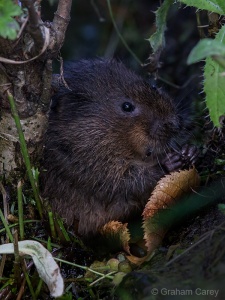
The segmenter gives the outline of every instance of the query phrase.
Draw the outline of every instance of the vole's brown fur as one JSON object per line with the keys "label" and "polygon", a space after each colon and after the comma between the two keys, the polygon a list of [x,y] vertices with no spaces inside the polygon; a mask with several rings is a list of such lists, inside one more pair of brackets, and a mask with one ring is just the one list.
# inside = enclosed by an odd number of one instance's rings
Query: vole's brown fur
{"label": "vole's brown fur", "polygon": [[164,174],[166,161],[174,160],[169,169],[176,169],[178,158],[173,159],[170,153],[175,149],[180,135],[184,133],[182,120],[170,98],[152,87],[140,77],[129,70],[121,63],[114,60],[104,60],[96,59],[91,61],[83,60],[72,64],[65,74],[65,79],[70,89],[62,88],[54,98],[49,118],[49,126],[47,131],[44,155],[44,181],[45,185],[44,196],[49,198],[53,207],[65,220],[68,225],[72,224],[75,220],[79,221],[79,233],[83,235],[93,234],[103,225],[111,220],[117,220],[126,221],[135,214],[140,214],[156,183]]}

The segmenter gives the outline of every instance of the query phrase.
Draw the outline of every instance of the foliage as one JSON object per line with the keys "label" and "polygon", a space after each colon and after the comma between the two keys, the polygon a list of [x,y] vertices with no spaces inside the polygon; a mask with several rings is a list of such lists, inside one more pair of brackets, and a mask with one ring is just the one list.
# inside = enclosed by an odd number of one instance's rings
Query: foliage
{"label": "foliage", "polygon": [[166,28],[166,19],[170,6],[172,5],[174,1],[172,0],[165,0],[161,6],[156,12],[156,24],[157,30],[149,39],[149,41],[153,50],[155,53],[159,50],[165,46],[165,39],[164,35]]}
{"label": "foliage", "polygon": [[181,0],[179,1],[189,6],[193,6],[197,8],[198,9],[202,9],[217,13],[222,15],[225,14],[225,4],[224,0],[197,0],[199,1],[193,0]]}
{"label": "foliage", "polygon": [[[215,59],[217,56],[221,56],[221,57],[225,56],[225,49],[224,45],[219,41],[210,39],[205,39],[201,40],[193,49],[190,54],[188,58],[187,63],[190,64],[197,62],[209,56],[216,56]],[[223,32],[225,29],[223,26],[221,30]]]}
{"label": "foliage", "polygon": [[1,0],[0,3],[0,36],[4,38],[8,38],[12,40],[16,38],[17,34],[17,32],[19,29],[19,25],[17,21],[12,17],[15,17],[21,15],[22,11],[20,7],[17,5],[11,0]]}
{"label": "foliage", "polygon": [[[210,117],[216,127],[220,125],[219,121],[219,117],[225,114],[225,83],[224,85],[225,79],[224,74],[222,75],[225,69],[225,54],[214,57],[214,54],[212,57],[207,55],[204,71],[204,89],[206,96],[206,103],[209,110]],[[225,52],[225,26],[223,26],[215,38],[214,42],[218,43],[216,48],[219,49],[223,48]],[[220,57],[221,63],[217,62]],[[223,66],[222,64],[223,61]]]}
{"label": "foliage", "polygon": [[[206,58],[206,61],[204,71],[204,91],[206,95],[206,104],[209,111],[209,115],[215,127],[220,127],[220,116],[225,115],[225,86],[224,81],[225,59],[225,40],[224,36],[225,32],[225,25],[223,25],[216,36],[215,40],[209,39],[203,39],[194,47],[189,56],[187,62],[189,64],[194,63]],[[165,38],[166,20],[170,4],[170,0],[165,0],[160,8],[156,11],[156,21],[157,29],[156,33],[151,36],[149,40],[152,48],[155,53],[158,51],[159,47],[163,47]],[[198,1],[192,0],[180,0],[179,2],[183,3],[189,6],[193,6],[199,9],[204,9],[218,14],[225,15],[225,4],[224,0],[202,0]]]}

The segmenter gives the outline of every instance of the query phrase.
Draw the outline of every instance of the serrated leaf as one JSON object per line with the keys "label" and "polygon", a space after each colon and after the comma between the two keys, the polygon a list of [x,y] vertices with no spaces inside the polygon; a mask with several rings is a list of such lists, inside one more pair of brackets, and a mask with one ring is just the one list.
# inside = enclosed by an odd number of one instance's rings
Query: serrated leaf
{"label": "serrated leaf", "polygon": [[129,247],[130,235],[129,231],[127,227],[127,223],[124,224],[118,221],[111,221],[107,223],[101,228],[100,233],[104,238],[105,239],[105,243],[107,243],[109,248],[112,249],[115,247],[118,248],[122,248],[127,252],[129,253]]}
{"label": "serrated leaf", "polygon": [[[225,114],[225,77],[222,73],[224,72],[224,68],[220,65],[212,58],[208,57],[206,60],[204,71],[204,91],[206,95],[206,104],[208,108],[210,117],[214,125],[215,126],[219,127],[220,125],[219,121],[219,117]],[[218,33],[215,38],[215,40],[225,47],[225,26],[223,26]]]}
{"label": "serrated leaf", "polygon": [[199,184],[199,176],[195,168],[192,169],[175,172],[165,176],[161,179],[159,181],[147,203],[143,212],[143,218],[144,238],[146,242],[146,246],[148,250],[151,254],[161,243],[170,225],[167,221],[165,221],[161,213],[171,208],[183,195]]}
{"label": "serrated leaf", "polygon": [[164,47],[165,43],[165,39],[166,23],[167,16],[169,9],[174,2],[173,0],[165,0],[158,10],[156,12],[156,25],[157,31],[147,40],[149,41],[154,53],[155,53],[160,49]]}
{"label": "serrated leaf", "polygon": [[19,25],[15,19],[13,19],[13,17],[21,15],[22,11],[19,5],[14,4],[12,0],[1,0],[0,3],[0,35],[4,38],[15,39],[17,35],[17,31],[19,30]]}
{"label": "serrated leaf", "polygon": [[[129,254],[125,257],[135,265],[139,265],[146,261],[148,261],[156,248],[160,245],[164,236],[169,228],[167,220],[165,225],[165,219],[161,220],[162,215],[162,211],[168,211],[181,197],[199,184],[199,177],[195,168],[172,173],[163,177],[157,184],[143,212],[143,218],[144,240],[142,235],[134,238],[133,240],[132,233],[128,228],[127,223],[124,224],[118,221],[113,221],[109,222],[102,227],[99,232],[102,238],[101,242],[107,245],[107,249],[115,249],[122,248]],[[145,256],[140,256],[133,252],[130,247],[133,244],[142,249]],[[139,250],[137,254],[140,254]]]}
{"label": "serrated leaf", "polygon": [[179,1],[189,6],[191,6],[195,7],[199,9],[202,9],[217,13],[221,15],[225,14],[225,1],[223,0],[181,0]]}
{"label": "serrated leaf", "polygon": [[13,17],[15,16],[19,16],[22,12],[22,11],[19,5],[14,3],[12,0],[1,0],[0,3],[0,10],[1,18],[7,16]]}
{"label": "serrated leaf", "polygon": [[147,261],[151,258],[152,253],[148,252],[148,254],[146,256],[142,257],[137,257],[133,255],[129,255],[125,257],[133,264],[137,266],[138,266]]}
{"label": "serrated leaf", "polygon": [[[53,297],[58,297],[62,295],[64,290],[64,286],[63,279],[60,273],[60,270],[57,264],[53,258],[50,252],[46,249],[38,242],[30,240],[20,241],[18,243],[19,251],[20,255],[30,255],[33,260],[39,275],[48,286],[50,292]],[[0,253],[10,254],[14,253],[14,245],[11,243],[8,244],[0,245]]]}
{"label": "serrated leaf", "polygon": [[195,47],[194,47],[189,55],[187,62],[189,64],[191,64],[199,61],[209,56],[225,56],[225,45],[221,44],[221,42],[216,40],[210,39],[204,39],[200,41],[199,42]]}
{"label": "serrated leaf", "polygon": [[2,27],[0,23],[0,36],[2,36],[4,38],[8,38],[12,40],[13,40],[17,37],[17,33],[19,29],[19,25],[18,24],[15,20],[11,19],[9,19]]}

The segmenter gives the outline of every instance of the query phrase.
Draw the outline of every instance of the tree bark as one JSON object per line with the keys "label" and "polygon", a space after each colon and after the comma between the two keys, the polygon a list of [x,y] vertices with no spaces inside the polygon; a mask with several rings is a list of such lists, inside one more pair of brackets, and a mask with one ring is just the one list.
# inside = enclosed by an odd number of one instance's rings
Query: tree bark
{"label": "tree bark", "polygon": [[40,13],[41,7],[37,7],[40,1],[21,0],[22,7],[27,8],[29,18],[19,17],[18,21],[21,27],[21,31],[16,41],[11,41],[7,39],[0,38],[0,105],[1,109],[0,114],[0,175],[9,178],[17,177],[24,165],[19,149],[20,145],[14,119],[12,118],[6,91],[9,90],[14,97],[20,118],[31,159],[33,163],[37,162],[42,149],[42,139],[46,128],[47,120],[47,111],[49,106],[51,94],[52,70],[52,60],[56,58],[64,41],[66,29],[69,22],[72,0],[58,0],[58,8],[52,23],[44,24],[40,17]]}

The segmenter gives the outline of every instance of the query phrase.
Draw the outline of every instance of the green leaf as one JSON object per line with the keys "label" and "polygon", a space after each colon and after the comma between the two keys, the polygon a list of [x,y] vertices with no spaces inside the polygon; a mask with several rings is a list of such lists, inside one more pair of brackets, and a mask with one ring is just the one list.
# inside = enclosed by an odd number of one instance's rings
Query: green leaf
{"label": "green leaf", "polygon": [[219,41],[211,39],[204,39],[200,41],[199,42],[195,47],[194,47],[189,55],[187,62],[189,64],[195,63],[207,57],[212,56],[225,56],[225,46]]}
{"label": "green leaf", "polygon": [[225,14],[225,1],[223,0],[181,0],[179,1],[189,6],[193,6],[199,9],[202,9],[217,13],[222,15]]}
{"label": "green leaf", "polygon": [[164,36],[166,29],[166,20],[169,9],[174,2],[174,0],[165,0],[158,10],[156,12],[156,26],[157,30],[148,40],[155,54],[159,49],[160,49],[164,47],[165,43],[165,36]]}
{"label": "green leaf", "polygon": [[4,38],[15,39],[17,35],[17,31],[19,30],[19,26],[18,22],[12,17],[19,16],[22,12],[22,11],[19,5],[14,4],[12,0],[0,0],[0,36]]}
{"label": "green leaf", "polygon": [[218,205],[218,209],[224,214],[225,214],[225,204],[223,203],[219,203]]}
{"label": "green leaf", "polygon": [[[207,57],[205,66],[204,71],[204,89],[206,96],[206,104],[209,110],[209,114],[214,126],[220,127],[219,118],[220,116],[225,114],[225,77],[222,73],[224,72],[224,68],[214,59],[210,57]],[[215,41],[218,42],[225,47],[225,27],[224,25],[216,36]]]}

